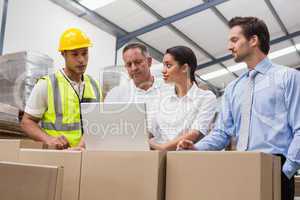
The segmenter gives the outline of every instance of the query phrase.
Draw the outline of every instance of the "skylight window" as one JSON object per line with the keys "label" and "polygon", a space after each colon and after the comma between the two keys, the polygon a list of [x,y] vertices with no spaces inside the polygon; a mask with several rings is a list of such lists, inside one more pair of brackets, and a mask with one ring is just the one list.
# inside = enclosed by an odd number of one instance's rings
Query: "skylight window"
{"label": "skylight window", "polygon": [[97,8],[104,7],[104,6],[109,4],[113,2],[114,1],[116,0],[80,0],[79,3],[88,8],[91,10],[96,10]]}
{"label": "skylight window", "polygon": [[[268,58],[272,60],[273,59],[289,54],[298,51],[296,50],[300,50],[300,44],[295,45],[297,46],[292,46],[279,50],[273,52],[268,55]],[[201,76],[202,79],[207,80],[213,79],[227,74],[228,73],[229,73],[228,71],[224,69],[221,69],[219,70],[205,74]],[[230,71],[235,72],[244,69],[248,68],[247,67],[245,63],[238,63],[238,64],[230,66],[228,68]]]}

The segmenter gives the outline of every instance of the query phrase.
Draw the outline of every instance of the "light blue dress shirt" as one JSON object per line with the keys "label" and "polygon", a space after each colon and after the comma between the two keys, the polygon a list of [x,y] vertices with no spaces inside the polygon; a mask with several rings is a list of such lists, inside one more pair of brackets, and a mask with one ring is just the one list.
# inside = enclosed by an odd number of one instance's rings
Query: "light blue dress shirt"
{"label": "light blue dress shirt", "polygon": [[[279,154],[284,155],[287,159],[283,166],[283,171],[287,177],[291,178],[300,167],[300,73],[294,69],[272,63],[267,57],[254,68],[258,73],[255,80],[251,113],[250,134],[249,136],[248,151],[257,151],[272,154]],[[219,150],[224,149],[229,142],[231,137],[234,136],[238,138],[241,125],[241,103],[245,85],[249,72],[246,72],[226,87],[222,102],[222,108],[214,129],[211,133],[200,141],[195,145],[198,150]]]}

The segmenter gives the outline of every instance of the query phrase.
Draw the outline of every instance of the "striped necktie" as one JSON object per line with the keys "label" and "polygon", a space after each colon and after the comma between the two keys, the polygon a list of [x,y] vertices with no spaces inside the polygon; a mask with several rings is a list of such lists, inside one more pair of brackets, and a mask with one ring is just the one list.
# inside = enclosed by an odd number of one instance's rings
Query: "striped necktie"
{"label": "striped necktie", "polygon": [[258,72],[254,70],[250,70],[252,71],[249,71],[248,77],[245,84],[244,94],[243,96],[243,100],[241,104],[241,125],[239,133],[239,137],[237,145],[237,150],[240,151],[246,151],[248,147],[251,123],[251,111],[253,99],[253,94],[255,81],[255,77],[258,73]]}

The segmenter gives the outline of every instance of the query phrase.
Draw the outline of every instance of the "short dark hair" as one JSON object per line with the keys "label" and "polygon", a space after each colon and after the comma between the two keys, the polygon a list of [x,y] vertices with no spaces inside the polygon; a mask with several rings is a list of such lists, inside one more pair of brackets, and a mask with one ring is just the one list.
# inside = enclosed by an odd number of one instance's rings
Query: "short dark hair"
{"label": "short dark hair", "polygon": [[189,47],[183,46],[174,46],[176,47],[172,47],[166,50],[166,54],[168,54],[172,55],[175,60],[181,65],[188,64],[190,72],[190,79],[193,81],[191,82],[196,82],[195,77],[195,71],[197,67],[197,59],[193,51]]}
{"label": "short dark hair", "polygon": [[270,35],[267,27],[264,21],[255,17],[235,17],[230,20],[228,24],[231,29],[235,26],[239,26],[242,28],[244,36],[249,40],[252,36],[256,35],[258,38],[260,43],[259,47],[262,52],[267,55],[269,53],[270,47]]}
{"label": "short dark hair", "polygon": [[135,49],[136,48],[140,49],[142,53],[144,56],[148,56],[149,55],[147,47],[143,44],[141,43],[130,43],[126,45],[123,50],[122,54],[124,54],[127,50],[131,49]]}

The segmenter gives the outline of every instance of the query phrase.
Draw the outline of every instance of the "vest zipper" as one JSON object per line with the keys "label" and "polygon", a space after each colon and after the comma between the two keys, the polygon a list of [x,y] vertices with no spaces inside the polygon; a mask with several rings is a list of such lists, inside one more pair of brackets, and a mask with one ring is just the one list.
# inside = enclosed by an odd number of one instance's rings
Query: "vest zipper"
{"label": "vest zipper", "polygon": [[[85,88],[85,84],[84,84],[82,93],[82,97],[80,100],[80,98],[76,91],[68,79],[63,72],[61,72],[64,77],[70,85],[73,90],[78,98],[79,104],[80,120],[81,127],[81,131],[82,135],[84,134],[83,125],[82,117],[81,106],[82,101],[84,94]],[[84,78],[83,78],[84,76],[82,75],[82,79],[84,82]],[[80,87],[79,89],[79,94],[80,92]]]}

